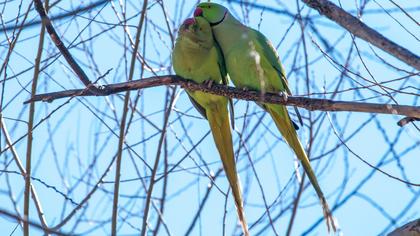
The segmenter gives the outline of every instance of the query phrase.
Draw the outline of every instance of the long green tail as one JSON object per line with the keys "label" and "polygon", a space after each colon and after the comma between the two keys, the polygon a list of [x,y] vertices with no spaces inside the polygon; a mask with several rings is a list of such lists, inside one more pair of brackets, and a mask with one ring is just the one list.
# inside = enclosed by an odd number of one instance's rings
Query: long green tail
{"label": "long green tail", "polygon": [[265,104],[265,107],[272,117],[277,127],[285,140],[293,150],[300,161],[306,173],[320,200],[323,209],[323,213],[326,220],[328,231],[330,231],[330,225],[335,233],[336,231],[336,227],[329,208],[323,193],[319,185],[316,177],[311,166],[308,158],[302,145],[299,140],[295,129],[287,111],[286,107],[281,105]]}
{"label": "long green tail", "polygon": [[214,140],[222,161],[225,172],[231,187],[239,219],[243,229],[244,235],[249,236],[249,233],[244,211],[241,190],[240,181],[237,174],[236,165],[234,155],[231,131],[228,114],[227,106],[223,106],[216,108],[219,110],[211,109],[213,110],[208,109],[206,113],[207,118],[210,125]]}

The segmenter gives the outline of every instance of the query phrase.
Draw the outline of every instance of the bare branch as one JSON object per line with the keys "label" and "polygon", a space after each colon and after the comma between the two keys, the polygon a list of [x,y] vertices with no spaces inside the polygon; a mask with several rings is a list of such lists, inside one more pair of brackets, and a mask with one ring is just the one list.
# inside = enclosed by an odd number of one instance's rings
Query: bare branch
{"label": "bare branch", "polygon": [[[114,194],[112,214],[112,218],[111,233],[113,236],[117,235],[117,222],[118,208],[119,190],[120,186],[121,164],[123,152],[123,148],[125,137],[125,130],[128,111],[130,98],[130,90],[127,90],[124,98],[124,102],[121,121],[120,126],[120,130],[117,155],[116,166],[115,182],[114,187]],[[132,81],[134,74],[135,69],[136,57],[140,41],[140,37],[145,17],[147,4],[147,0],[144,0],[143,5],[142,15],[140,17],[134,45],[131,60],[128,81]]]}
{"label": "bare branch", "polygon": [[[26,156],[25,186],[24,197],[24,218],[23,227],[24,235],[27,236],[29,235],[29,224],[27,221],[29,218],[29,212],[30,204],[29,200],[31,191],[33,189],[30,176],[31,176],[32,156],[33,135],[32,128],[33,130],[35,111],[35,102],[30,103],[28,122],[28,127],[27,125],[28,133],[27,145]],[[31,95],[35,95],[37,87],[40,69],[40,66],[43,48],[44,46],[45,25],[43,22],[41,29],[38,47],[38,51],[35,60],[34,74],[32,82]],[[49,8],[49,0],[45,0],[45,12],[48,12]]]}
{"label": "bare branch", "polygon": [[387,235],[390,236],[405,236],[416,235],[420,234],[420,219],[418,219],[413,221],[412,221],[399,228],[398,228],[389,234]]}
{"label": "bare branch", "polygon": [[317,10],[321,14],[326,16],[352,33],[353,35],[366,41],[385,51],[418,70],[420,70],[420,57],[403,47],[397,44],[385,37],[381,34],[375,30],[371,28],[362,22],[333,3],[327,0],[301,0],[304,2],[310,7]]}
{"label": "bare branch", "polygon": [[406,125],[412,122],[416,121],[420,121],[420,118],[410,117],[406,117],[397,122],[397,124],[401,127]]}
{"label": "bare branch", "polygon": [[17,221],[21,221],[25,222],[30,225],[34,227],[52,234],[59,235],[72,235],[67,233],[66,233],[56,230],[47,228],[35,222],[26,220],[20,217],[5,210],[1,209],[0,210],[0,215],[13,219]]}
{"label": "bare branch", "polygon": [[86,74],[82,69],[77,63],[64,44],[64,43],[60,38],[52,24],[52,23],[47,14],[40,0],[34,0],[35,7],[41,18],[52,40],[61,53],[68,63],[73,70],[86,87],[93,93],[98,95],[102,95],[103,93],[101,89],[96,87],[91,82]]}
{"label": "bare branch", "polygon": [[[96,8],[101,6],[106,3],[110,1],[106,0],[99,0],[97,1],[92,3],[85,6],[81,6],[71,11],[66,12],[63,14],[53,16],[49,19],[54,20],[60,20],[65,19],[69,17],[74,17],[75,15],[79,15],[87,11],[89,11]],[[18,27],[21,29],[25,29],[36,26],[42,23],[42,20],[33,20],[35,21],[28,22],[23,24]],[[16,29],[15,25],[9,24],[11,25],[7,25],[2,29],[5,31],[11,31]],[[51,7],[59,2],[59,1],[54,2],[56,3],[51,4],[50,8]]]}
{"label": "bare branch", "polygon": [[[12,141],[6,127],[6,124],[3,117],[0,117],[0,128],[3,132],[7,144],[10,148],[11,152],[16,164],[20,171],[20,173],[24,178],[25,180],[26,176],[28,176],[20,158],[15,147],[12,145]],[[48,227],[47,223],[41,203],[35,188],[31,182],[30,185],[31,195],[38,213],[39,219],[43,227]]]}
{"label": "bare branch", "polygon": [[[254,91],[245,91],[237,88],[229,87],[223,85],[215,84],[210,88],[206,85],[187,80],[175,75],[166,75],[146,78],[122,83],[112,84],[104,86],[105,95],[110,95],[125,91],[141,89],[165,85],[178,85],[185,89],[196,91],[197,90],[213,94],[244,100],[280,104],[300,107],[312,111],[316,110],[325,111],[339,111],[376,113],[402,115],[416,118],[420,118],[420,106],[414,106],[387,104],[340,101],[336,101],[328,99],[311,98],[292,96],[286,96],[283,94],[276,94],[268,93],[264,94]],[[91,91],[84,89],[77,89],[36,95],[31,99],[24,103],[35,101],[45,101],[50,102],[56,99],[60,98],[76,96],[96,96]]]}

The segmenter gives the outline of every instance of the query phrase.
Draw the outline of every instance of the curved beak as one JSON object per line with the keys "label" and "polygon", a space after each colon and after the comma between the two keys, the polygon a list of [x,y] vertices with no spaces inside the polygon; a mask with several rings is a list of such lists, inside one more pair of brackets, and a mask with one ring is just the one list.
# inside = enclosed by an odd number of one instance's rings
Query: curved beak
{"label": "curved beak", "polygon": [[187,27],[196,23],[194,18],[187,18],[183,23],[183,25],[187,26]]}
{"label": "curved beak", "polygon": [[181,31],[189,31],[190,26],[195,24],[196,22],[194,18],[187,18],[182,24],[180,30]]}
{"label": "curved beak", "polygon": [[201,8],[197,7],[194,12],[194,16],[196,17],[199,16],[203,16],[203,10]]}

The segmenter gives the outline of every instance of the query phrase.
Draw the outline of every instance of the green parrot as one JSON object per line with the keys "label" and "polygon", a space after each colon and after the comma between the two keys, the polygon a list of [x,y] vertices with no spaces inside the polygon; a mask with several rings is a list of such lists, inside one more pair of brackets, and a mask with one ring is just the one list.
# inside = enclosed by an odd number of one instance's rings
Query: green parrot
{"label": "green parrot", "polygon": [[[263,34],[258,31],[244,25],[232,16],[230,12],[224,6],[213,3],[199,3],[194,13],[194,16],[202,16],[210,23],[216,42],[220,45],[226,64],[227,71],[230,78],[236,87],[264,92],[291,94],[285,74],[285,71],[276,52],[271,43]],[[261,103],[260,106],[270,114],[280,132],[283,136],[285,140],[293,150],[300,161],[314,188],[320,200],[323,209],[323,213],[326,220],[328,231],[330,230],[330,226],[336,231],[335,224],[323,193],[316,178],[304,149],[298,138],[296,131],[296,126],[291,119],[285,106],[276,104]]]}
{"label": "green parrot", "polygon": [[[192,80],[198,83],[206,83],[211,86],[211,83],[227,84],[228,80],[227,74],[221,50],[214,40],[209,23],[203,17],[187,18],[180,27],[175,46],[172,55],[173,66],[176,74],[184,78]],[[219,152],[225,172],[231,188],[237,210],[238,216],[245,235],[249,235],[248,228],[245,217],[240,182],[237,173],[233,147],[231,129],[228,110],[228,98],[210,94],[199,91],[186,91],[192,103],[202,116],[208,120],[210,126],[214,141]]]}

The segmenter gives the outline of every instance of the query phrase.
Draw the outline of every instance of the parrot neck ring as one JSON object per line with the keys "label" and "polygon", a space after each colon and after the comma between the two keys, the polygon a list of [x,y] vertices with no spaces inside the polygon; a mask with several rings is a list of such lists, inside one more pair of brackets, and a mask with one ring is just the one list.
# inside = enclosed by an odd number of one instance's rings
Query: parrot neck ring
{"label": "parrot neck ring", "polygon": [[227,11],[225,11],[224,15],[221,20],[218,21],[213,23],[210,23],[210,26],[213,27],[218,25],[223,22],[226,17],[227,13]]}

